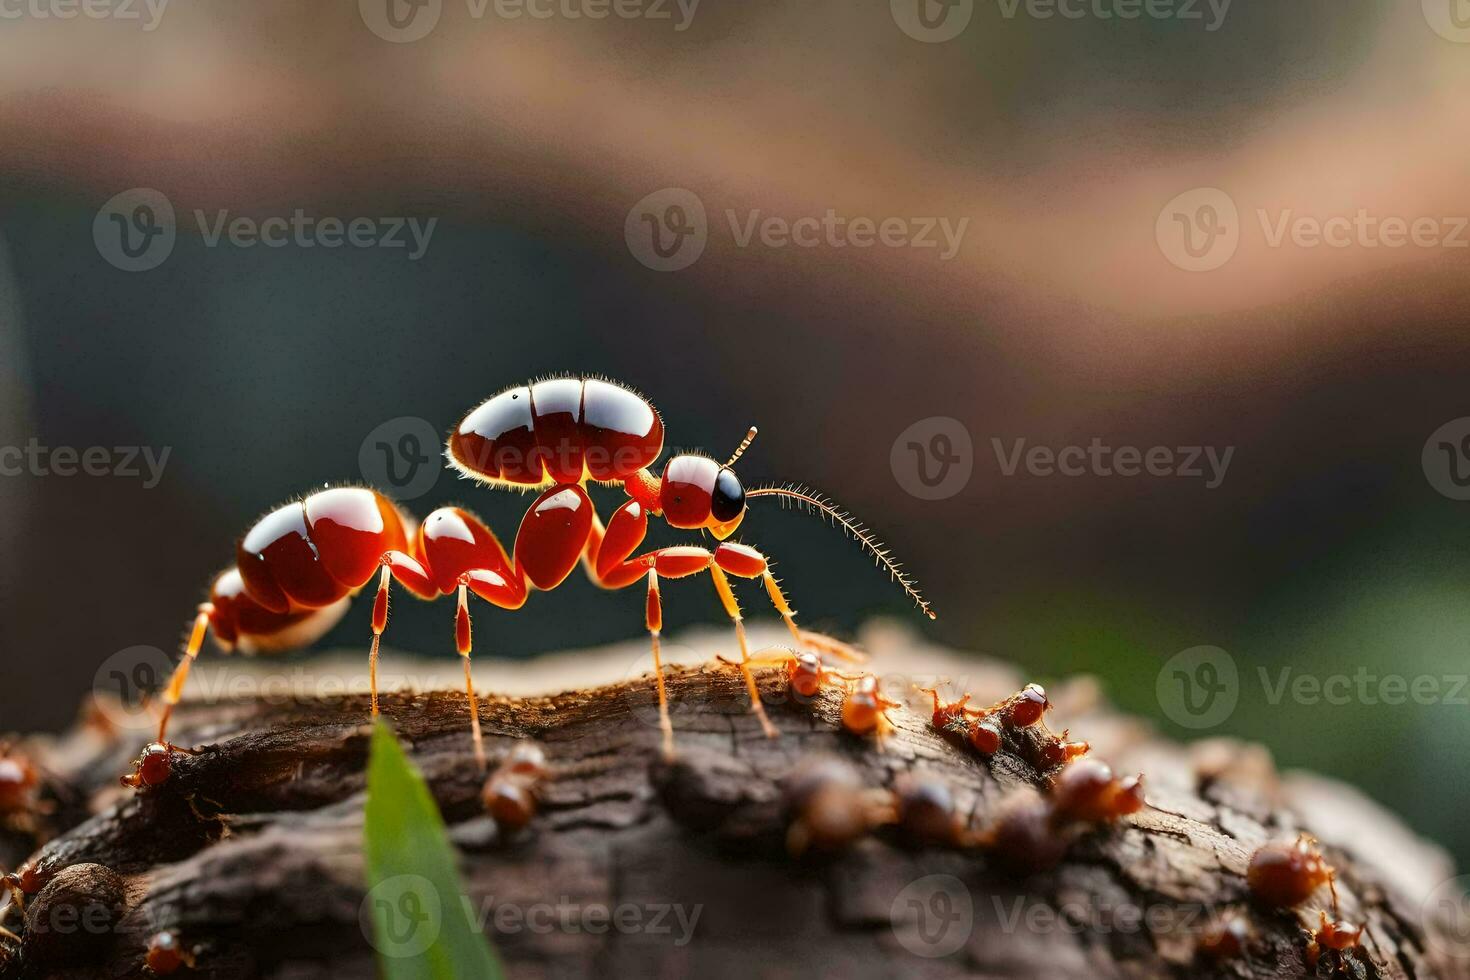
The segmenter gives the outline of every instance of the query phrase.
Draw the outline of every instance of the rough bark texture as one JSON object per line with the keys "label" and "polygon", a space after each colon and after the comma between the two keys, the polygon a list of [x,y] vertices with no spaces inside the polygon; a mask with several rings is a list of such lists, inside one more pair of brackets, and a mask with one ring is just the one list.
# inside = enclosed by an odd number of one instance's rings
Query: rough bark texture
{"label": "rough bark texture", "polygon": [[[1366,924],[1366,955],[1317,969],[1367,977],[1465,977],[1466,965],[1427,937],[1421,902],[1454,873],[1440,851],[1412,837],[1389,815],[1346,787],[1313,777],[1278,776],[1263,749],[1219,740],[1184,748],[1109,710],[1085,678],[1055,688],[1052,727],[1067,726],[1119,770],[1146,772],[1152,809],[1078,839],[1057,869],[1020,880],[1001,874],[983,852],[913,847],[893,830],[880,830],[838,857],[796,860],[785,854],[781,779],[809,753],[829,753],[850,761],[874,787],[917,769],[943,775],[975,825],[985,825],[1009,793],[1044,779],[1011,744],[989,762],[933,730],[924,710],[896,709],[897,731],[882,747],[839,731],[835,693],[804,705],[788,697],[779,671],[766,671],[762,685],[781,739],[762,738],[735,672],[676,666],[668,671],[680,752],[673,765],[660,761],[651,682],[647,677],[547,697],[485,698],[483,718],[493,760],[517,737],[539,738],[555,766],[536,819],[526,833],[502,841],[481,808],[463,695],[453,690],[385,695],[383,706],[428,780],[460,850],[469,895],[484,907],[568,906],[573,909],[635,907],[644,929],[510,928],[494,938],[513,976],[1076,977],[1295,977],[1307,975],[1299,917],[1252,907],[1242,874],[1259,843],[1310,829],[1339,870],[1344,913]],[[166,926],[203,948],[198,973],[224,977],[367,977],[375,974],[374,955],[359,924],[367,697],[347,696],[184,705],[174,740],[202,751],[180,761],[170,784],[135,796],[111,789],[140,742],[135,732],[106,738],[93,727],[32,748],[44,765],[57,835],[38,854],[43,870],[96,862],[110,869],[72,872],[83,890],[119,885],[113,929],[58,944],[31,930],[0,972],[5,977],[139,977],[147,936]],[[890,686],[939,674],[963,678],[979,698],[1006,694],[1023,679],[1008,668],[923,647],[900,631],[875,630],[866,637]],[[1196,957],[1196,938],[1214,916],[1232,911],[1248,917],[1255,935],[1247,956],[1221,963]],[[657,910],[672,903],[697,916],[687,943],[677,916]],[[12,833],[0,858],[14,863],[30,849]],[[957,928],[964,942],[946,956],[916,956],[943,948]],[[632,647],[603,658],[628,670]],[[575,680],[551,660],[562,684]],[[484,676],[508,670],[482,663]]]}

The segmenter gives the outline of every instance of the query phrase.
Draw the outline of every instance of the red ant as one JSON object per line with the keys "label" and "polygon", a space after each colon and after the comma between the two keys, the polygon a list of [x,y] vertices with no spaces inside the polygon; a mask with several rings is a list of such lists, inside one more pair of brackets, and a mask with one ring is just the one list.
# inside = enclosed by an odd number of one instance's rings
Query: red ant
{"label": "red ant", "polygon": [[[768,666],[784,666],[790,688],[798,697],[809,699],[816,696],[825,685],[836,684],[845,690],[840,710],[840,717],[843,728],[852,734],[862,736],[874,733],[880,740],[894,727],[886,712],[902,704],[883,696],[877,677],[870,674],[855,675],[832,670],[824,666],[818,654],[805,651],[783,651],[752,658],[747,662],[751,667]],[[798,639],[832,654],[854,661],[865,660],[864,655],[839,641],[798,630]],[[742,665],[718,655],[722,662],[738,666]]]}
{"label": "red ant", "polygon": [[1051,798],[1056,822],[1105,823],[1139,811],[1146,805],[1141,775],[1119,779],[1115,777],[1110,766],[1100,760],[1080,758],[1064,767],[1051,782]]}
{"label": "red ant", "polygon": [[36,894],[49,882],[51,875],[41,872],[32,864],[28,862],[15,871],[0,875],[0,890],[7,900],[0,908],[0,937],[19,942],[20,938],[3,926],[12,908],[24,915],[27,896]]}
{"label": "red ant", "polygon": [[41,830],[40,819],[54,811],[54,806],[40,799],[40,773],[34,763],[8,741],[0,741],[0,826],[19,833],[38,837]]}
{"label": "red ant", "polygon": [[1266,905],[1287,910],[1302,905],[1323,883],[1329,886],[1334,909],[1338,902],[1335,880],[1335,871],[1322,855],[1313,837],[1302,833],[1295,841],[1266,843],[1252,854],[1247,871],[1247,881],[1252,894]]}
{"label": "red ant", "polygon": [[1197,953],[1222,962],[1238,959],[1246,953],[1252,938],[1251,928],[1247,919],[1236,911],[1216,919],[1205,928],[1196,945]]}
{"label": "red ant", "polygon": [[[748,662],[751,667],[784,667],[790,690],[802,699],[810,699],[816,696],[824,686],[837,682],[849,682],[858,680],[858,676],[831,670],[825,667],[820,653],[803,650],[779,650],[752,657]],[[794,635],[798,642],[853,663],[863,663],[867,658],[862,652],[835,639],[798,629]],[[733,661],[721,655],[716,655],[716,659],[726,664],[737,667],[741,666],[740,661]]]}
{"label": "red ant", "polygon": [[535,786],[549,773],[545,752],[536,743],[527,741],[516,744],[487,780],[482,790],[482,800],[486,809],[503,833],[518,831],[528,824],[536,812]]}
{"label": "red ant", "polygon": [[1337,952],[1337,967],[1341,967],[1349,951],[1361,949],[1363,927],[1356,924],[1329,918],[1325,910],[1319,910],[1319,925],[1311,934],[1305,953],[1305,960],[1308,968],[1314,971],[1324,951]]}
{"label": "red ant", "polygon": [[156,933],[150,938],[145,957],[145,966],[148,972],[160,976],[172,974],[182,967],[194,968],[196,964],[196,951],[184,947],[180,936],[176,931],[169,930]]}
{"label": "red ant", "polygon": [[901,706],[901,702],[891,700],[883,695],[877,678],[870,674],[859,677],[848,689],[841,706],[841,722],[846,730],[855,735],[873,734],[881,741],[895,726],[886,713],[893,708]]}
{"label": "red ant", "polygon": [[[595,378],[560,377],[509,388],[470,411],[447,437],[446,455],[452,468],[488,486],[540,491],[521,522],[511,555],[481,520],[458,506],[438,509],[417,526],[389,499],[369,487],[328,487],[262,516],[237,545],[234,565],[214,579],[208,600],[200,605],[181,660],[164,691],[158,743],[167,746],[167,723],[209,629],[223,649],[270,653],[314,642],[342,617],[353,595],[377,578],[369,659],[372,713],[378,713],[376,671],[379,643],[387,623],[390,580],[426,601],[456,593],[455,638],[463,662],[476,756],[483,770],[485,759],[470,665],[471,639],[470,592],[502,609],[519,610],[532,590],[554,590],[580,561],[596,585],[617,590],[647,580],[646,627],[650,633],[665,755],[674,749],[660,659],[661,579],[708,573],[736,633],[751,706],[768,737],[777,735],[760,702],[739,607],[727,575],[762,580],[772,603],[799,641],[793,613],[761,551],[725,540],[742,524],[748,501],[769,495],[819,513],[853,537],[932,620],[935,615],[913,580],[864,526],[824,497],[792,485],[746,490],[732,468],[757,435],[754,426],[725,464],[693,452],[670,456],[660,477],[649,471],[663,449],[663,421],[646,399],[620,384]],[[650,516],[661,517],[673,528],[706,531],[720,543],[712,550],[689,545],[658,548],[634,556],[646,535]],[[620,486],[629,497],[603,525],[586,491],[587,481]]]}
{"label": "red ant", "polygon": [[[930,694],[933,699],[932,723],[936,729],[963,735],[976,750],[987,756],[993,755],[1000,750],[1005,728],[1026,728],[1040,723],[1051,704],[1044,689],[1039,684],[1029,683],[1020,691],[986,708],[968,707],[971,695],[966,694],[954,702],[943,702],[937,688],[919,688],[921,692]],[[1040,767],[1049,769],[1085,755],[1091,749],[1087,742],[1068,741],[1069,729],[1057,736],[1046,730],[1044,739],[1037,750]]]}
{"label": "red ant", "polygon": [[864,788],[857,772],[848,764],[835,758],[819,756],[807,760],[788,777],[785,787],[785,798],[792,815],[786,839],[788,852],[794,857],[800,857],[809,850],[833,852],[846,848],[877,827],[895,822],[898,818],[898,805],[892,792],[882,788]]}
{"label": "red ant", "polygon": [[1332,918],[1322,909],[1318,910],[1319,926],[1309,930],[1310,936],[1306,951],[1306,963],[1314,970],[1323,950],[1335,951],[1341,961],[1348,951],[1361,948],[1363,927],[1340,919],[1339,897],[1336,886],[1336,872],[1321,853],[1314,838],[1301,833],[1295,841],[1267,843],[1253,853],[1247,872],[1247,880],[1252,893],[1265,904],[1282,909],[1293,909],[1305,902],[1323,884],[1328,885],[1332,909]]}

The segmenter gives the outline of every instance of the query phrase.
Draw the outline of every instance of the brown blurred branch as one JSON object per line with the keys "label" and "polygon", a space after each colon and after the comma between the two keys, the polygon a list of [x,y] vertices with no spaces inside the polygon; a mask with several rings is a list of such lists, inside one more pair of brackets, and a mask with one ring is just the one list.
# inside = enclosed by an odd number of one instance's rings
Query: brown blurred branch
{"label": "brown blurred branch", "polygon": [[[769,975],[1087,977],[1300,977],[1305,934],[1294,916],[1257,909],[1248,899],[1242,872],[1255,845],[1317,825],[1311,807],[1320,807],[1328,856],[1338,868],[1345,911],[1367,926],[1362,977],[1465,977],[1468,972],[1427,945],[1416,902],[1446,873],[1438,858],[1370,804],[1325,781],[1281,785],[1262,750],[1218,741],[1188,753],[1102,706],[1087,682],[1053,692],[1061,719],[1116,761],[1145,768],[1156,807],[1076,842],[1061,867],[1023,881],[997,872],[983,854],[917,848],[884,830],[837,858],[796,861],[785,854],[781,781],[800,758],[819,752],[843,756],[875,787],[917,770],[944,777],[969,820],[984,825],[1017,787],[1040,784],[1040,774],[1007,749],[987,764],[933,731],[923,715],[900,708],[897,733],[882,749],[839,732],[835,695],[802,706],[787,699],[777,671],[763,685],[782,739],[766,741],[750,719],[738,676],[729,670],[676,668],[669,674],[681,756],[672,766],[659,761],[649,678],[543,698],[486,701],[484,715],[493,755],[521,736],[541,739],[554,765],[539,814],[526,836],[502,842],[481,810],[463,700],[453,692],[389,695],[384,706],[429,781],[460,849],[470,897],[523,909],[538,903],[700,909],[688,944],[651,932],[509,929],[495,937],[515,976]],[[93,861],[121,876],[118,929],[89,946],[50,947],[31,936],[3,976],[141,977],[142,944],[155,928],[173,927],[202,949],[199,969],[217,977],[370,977],[375,965],[357,918],[363,893],[360,853],[366,698],[185,706],[178,734],[204,751],[180,761],[173,781],[138,798],[122,798],[44,847],[38,866],[48,874]],[[914,956],[889,921],[902,890],[934,874],[954,876],[973,900],[973,928],[956,953],[932,959]],[[130,736],[88,752],[53,752],[54,777],[76,794],[104,793],[136,745]],[[1255,934],[1247,957],[1219,964],[1195,958],[1195,941],[1207,922],[1227,910],[1247,917]],[[1010,681],[1004,668],[971,664],[982,688]],[[1141,929],[1120,925],[1129,909],[1151,916]],[[31,902],[42,909],[65,898],[44,893]],[[1346,826],[1355,836],[1343,847],[1331,835]],[[94,885],[100,871],[74,872]]]}

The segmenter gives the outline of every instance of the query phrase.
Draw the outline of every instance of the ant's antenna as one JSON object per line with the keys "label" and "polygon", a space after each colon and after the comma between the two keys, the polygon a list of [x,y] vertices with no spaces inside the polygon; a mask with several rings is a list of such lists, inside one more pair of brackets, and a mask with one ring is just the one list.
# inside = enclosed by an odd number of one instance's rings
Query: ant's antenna
{"label": "ant's antenna", "polygon": [[732,455],[723,466],[728,467],[733,465],[741,456],[751,444],[757,435],[759,430],[754,426],[751,426],[744,439]]}
{"label": "ant's antenna", "polygon": [[892,556],[888,548],[879,541],[868,528],[831,500],[804,487],[798,486],[756,488],[747,492],[747,499],[768,495],[781,497],[784,507],[789,499],[831,521],[859,543],[906,593],[930,620],[938,618],[929,602],[923,597],[917,583]]}

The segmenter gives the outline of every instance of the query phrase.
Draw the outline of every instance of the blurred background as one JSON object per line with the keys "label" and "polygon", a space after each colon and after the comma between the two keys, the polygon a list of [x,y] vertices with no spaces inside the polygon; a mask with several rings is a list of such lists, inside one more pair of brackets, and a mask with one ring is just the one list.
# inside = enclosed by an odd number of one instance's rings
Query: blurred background
{"label": "blurred background", "polygon": [[[0,731],[64,729],[108,656],[138,644],[170,649],[237,537],[265,510],[320,483],[374,480],[421,516],[445,502],[464,502],[510,540],[529,498],[481,490],[419,459],[466,410],[507,385],[552,372],[602,373],[641,389],[664,415],[670,445],[727,454],[752,422],[762,433],[739,467],[747,484],[800,480],[830,493],[877,529],[925,586],[941,617],[927,624],[851,544],[813,518],[755,505],[739,537],[773,554],[806,622],[848,636],[875,614],[906,618],[936,642],[1015,660],[1038,679],[1094,671],[1114,699],[1180,737],[1227,734],[1267,741],[1282,766],[1314,768],[1351,781],[1469,860],[1463,749],[1470,734],[1470,413],[1465,172],[1470,164],[1470,8],[1461,0],[1152,0],[897,0],[882,2],[395,0],[309,3],[26,0],[0,6],[0,444]],[[481,612],[475,622],[480,683],[493,688],[494,660],[638,636],[640,600],[573,579],[516,614]],[[392,645],[447,658],[451,606],[396,603]],[[709,588],[680,582],[665,592],[669,629],[721,620]],[[368,629],[364,604],[320,645],[362,645]],[[1231,710],[1198,715],[1190,681],[1235,696]],[[1025,451],[1061,453],[1069,473]]]}

